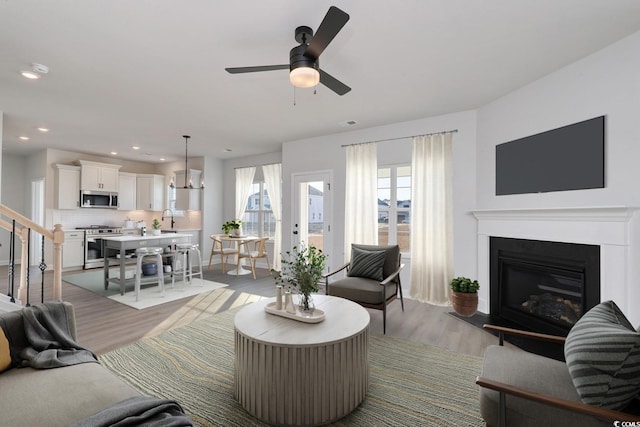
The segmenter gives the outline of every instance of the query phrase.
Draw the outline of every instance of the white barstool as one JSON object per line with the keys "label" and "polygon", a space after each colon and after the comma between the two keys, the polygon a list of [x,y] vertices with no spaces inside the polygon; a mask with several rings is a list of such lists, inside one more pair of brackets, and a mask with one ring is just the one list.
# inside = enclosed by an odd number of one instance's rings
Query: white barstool
{"label": "white barstool", "polygon": [[136,249],[136,254],[137,260],[135,278],[135,293],[136,301],[138,301],[140,291],[141,277],[143,273],[142,268],[142,263],[144,258],[150,256],[155,257],[157,265],[157,273],[158,283],[162,296],[164,296],[164,278],[162,256],[164,249],[159,247],[144,247]]}
{"label": "white barstool", "polygon": [[[181,275],[185,285],[189,280],[192,284],[194,276],[200,276],[200,283],[203,284],[203,274],[201,254],[198,244],[184,243],[176,245],[176,251],[173,260],[172,288],[173,286],[174,288],[176,275]],[[194,267],[194,262],[197,261],[197,271]]]}

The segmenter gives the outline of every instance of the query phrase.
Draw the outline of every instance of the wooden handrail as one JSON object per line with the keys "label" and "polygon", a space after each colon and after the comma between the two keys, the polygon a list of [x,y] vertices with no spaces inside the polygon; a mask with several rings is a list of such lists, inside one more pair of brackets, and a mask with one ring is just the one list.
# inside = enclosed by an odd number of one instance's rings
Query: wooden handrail
{"label": "wooden handrail", "polygon": [[[5,206],[0,204],[0,214],[4,215],[8,217],[16,220],[16,222],[31,229],[36,231],[50,240],[54,240],[54,236],[52,231],[45,228],[39,225],[28,218],[17,212]],[[11,227],[6,230],[11,231]]]}
{"label": "wooden handrail", "polygon": [[[20,274],[20,284],[18,292],[18,299],[22,301],[26,301],[28,292],[27,283],[28,255],[28,241],[29,229],[33,230],[52,241],[54,249],[54,261],[53,272],[54,276],[53,295],[53,300],[62,301],[62,282],[61,278],[62,264],[62,247],[64,243],[64,234],[61,224],[55,224],[53,232],[43,227],[21,214],[4,205],[0,204],[0,214],[12,219],[16,222],[15,230],[16,236],[19,236],[22,244]],[[14,231],[12,223],[0,218],[0,227],[10,232]]]}

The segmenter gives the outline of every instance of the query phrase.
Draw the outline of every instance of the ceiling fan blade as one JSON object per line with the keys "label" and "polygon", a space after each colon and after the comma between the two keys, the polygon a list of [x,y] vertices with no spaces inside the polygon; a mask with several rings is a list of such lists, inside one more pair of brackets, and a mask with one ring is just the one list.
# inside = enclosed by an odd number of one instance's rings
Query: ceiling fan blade
{"label": "ceiling fan blade", "polygon": [[320,78],[320,83],[324,84],[327,87],[332,90],[336,93],[341,96],[349,92],[352,89],[346,85],[324,71],[321,69],[319,70]]}
{"label": "ceiling fan blade", "polygon": [[225,68],[226,71],[231,74],[258,72],[277,70],[285,69],[289,69],[289,64],[284,64],[282,65],[256,66],[246,67]]}
{"label": "ceiling fan blade", "polygon": [[313,58],[318,58],[328,45],[349,20],[349,15],[345,12],[335,6],[331,6],[310,42],[305,52],[305,56]]}

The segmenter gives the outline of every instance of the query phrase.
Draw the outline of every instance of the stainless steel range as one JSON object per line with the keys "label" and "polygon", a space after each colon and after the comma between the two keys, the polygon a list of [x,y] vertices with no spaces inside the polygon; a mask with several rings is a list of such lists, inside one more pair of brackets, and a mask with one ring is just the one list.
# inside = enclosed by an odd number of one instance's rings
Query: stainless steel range
{"label": "stainless steel range", "polygon": [[103,267],[104,263],[103,242],[102,237],[107,236],[114,236],[122,234],[122,229],[117,227],[98,225],[93,225],[86,227],[78,227],[75,229],[85,230],[85,238],[84,245],[85,251],[83,268],[88,269],[92,268]]}

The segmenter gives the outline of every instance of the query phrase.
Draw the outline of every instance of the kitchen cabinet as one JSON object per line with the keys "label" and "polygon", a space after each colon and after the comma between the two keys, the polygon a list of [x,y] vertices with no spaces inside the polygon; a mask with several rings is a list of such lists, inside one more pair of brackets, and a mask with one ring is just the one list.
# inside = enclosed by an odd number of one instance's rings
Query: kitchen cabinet
{"label": "kitchen cabinet", "polygon": [[59,209],[74,209],[80,207],[80,167],[69,165],[55,164],[56,169],[57,179],[55,192],[56,208]]}
{"label": "kitchen cabinet", "polygon": [[136,192],[137,182],[137,175],[132,173],[121,173],[119,175],[119,183],[118,196],[119,210],[137,210],[137,196]]}
{"label": "kitchen cabinet", "polygon": [[[182,170],[174,172],[176,177],[176,210],[194,210],[196,211],[201,209],[201,203],[200,203],[202,191],[200,188],[201,182],[201,170],[189,169],[188,171]],[[191,189],[184,189],[185,179],[185,173],[188,174],[186,178],[187,186],[190,179],[195,188]]]}
{"label": "kitchen cabinet", "polygon": [[165,177],[162,175],[142,174],[138,174],[136,182],[136,206],[138,210],[144,210],[161,211],[164,209]]}
{"label": "kitchen cabinet", "polygon": [[68,231],[64,233],[64,242],[62,252],[62,268],[78,267],[82,267],[84,263],[84,243],[85,233],[81,230],[76,231]]}
{"label": "kitchen cabinet", "polygon": [[81,190],[107,191],[112,192],[118,192],[119,188],[119,173],[120,165],[101,163],[82,160],[77,161],[81,167]]}

